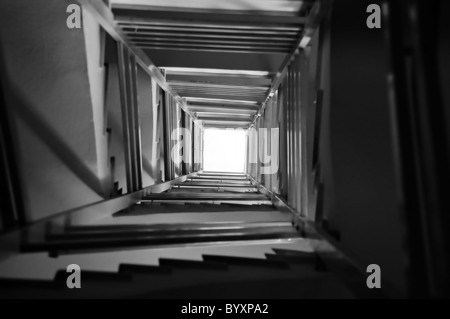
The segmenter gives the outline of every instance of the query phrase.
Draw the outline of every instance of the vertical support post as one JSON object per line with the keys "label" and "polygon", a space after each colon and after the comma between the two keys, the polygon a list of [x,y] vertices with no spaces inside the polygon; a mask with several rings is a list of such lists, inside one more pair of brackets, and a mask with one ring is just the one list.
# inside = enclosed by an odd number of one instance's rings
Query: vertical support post
{"label": "vertical support post", "polygon": [[294,145],[293,136],[294,131],[293,122],[294,112],[292,90],[292,66],[289,66],[288,71],[288,79],[287,83],[288,87],[287,89],[288,101],[288,111],[289,117],[288,115],[289,128],[288,133],[289,131],[289,148],[288,146],[289,152],[289,170],[288,174],[289,178],[289,190],[288,199],[291,206],[295,208],[295,198],[293,193],[294,185],[293,186],[294,178]]}
{"label": "vertical support post", "polygon": [[170,129],[169,116],[168,97],[165,92],[161,92],[161,108],[163,123],[163,136],[164,158],[164,178],[166,182],[171,180],[171,159],[170,140],[171,136],[170,135]]}
{"label": "vertical support post", "polygon": [[135,56],[131,54],[130,61],[130,74],[131,94],[132,104],[130,110],[132,114],[131,118],[132,122],[132,131],[134,152],[134,170],[135,180],[134,191],[142,189],[142,152],[141,135],[139,117],[140,119],[139,112],[138,100],[137,85],[137,66]]}
{"label": "vertical support post", "polygon": [[204,129],[203,126],[200,130],[201,147],[200,151],[201,157],[200,170],[203,170],[204,168]]}
{"label": "vertical support post", "polygon": [[127,90],[127,79],[128,71],[127,73],[128,56],[126,52],[126,48],[121,42],[117,43],[118,60],[119,80],[122,120],[123,132],[123,142],[125,162],[126,181],[127,189],[127,193],[133,192],[133,186],[134,182],[132,164],[131,139],[129,125],[128,112],[128,108],[129,104]]}
{"label": "vertical support post", "polygon": [[296,210],[301,213],[300,196],[301,179],[300,172],[300,167],[301,163],[300,158],[300,131],[299,126],[300,122],[299,113],[300,106],[299,93],[298,89],[299,87],[299,74],[298,70],[299,60],[299,55],[296,55],[293,64],[293,95],[294,99],[293,103],[294,107],[294,129],[295,157],[294,161],[295,177],[295,184],[294,188],[296,203]]}
{"label": "vertical support post", "polygon": [[[186,148],[187,143],[185,141],[186,138],[189,138],[183,134],[183,140],[178,142],[182,143],[183,147],[181,148],[183,153],[182,155],[182,159],[184,159],[180,162],[181,166],[181,175],[186,175],[188,170],[188,165],[184,160],[188,154],[185,154],[189,151]],[[181,128],[186,128],[187,125],[185,112],[182,109],[181,111]]]}
{"label": "vertical support post", "polygon": [[4,92],[7,88],[8,83],[2,79],[2,75],[5,74],[3,67],[3,61],[0,49],[0,139],[0,177],[1,181],[0,186],[0,232],[10,229],[17,225],[22,226],[26,225],[26,218],[22,194],[22,189],[20,183],[20,174],[14,150],[14,143],[13,124],[10,119],[9,109],[6,102]]}
{"label": "vertical support post", "polygon": [[133,192],[142,189],[142,166],[141,143],[138,105],[137,96],[137,66],[135,58],[121,42],[117,43],[118,55],[119,79],[122,116],[124,153],[125,158],[127,186],[127,192]]}
{"label": "vertical support post", "polygon": [[190,123],[191,141],[191,166],[190,173],[194,172],[196,170],[195,165],[195,142],[196,144],[195,137],[195,125],[192,119],[190,117],[189,119]]}

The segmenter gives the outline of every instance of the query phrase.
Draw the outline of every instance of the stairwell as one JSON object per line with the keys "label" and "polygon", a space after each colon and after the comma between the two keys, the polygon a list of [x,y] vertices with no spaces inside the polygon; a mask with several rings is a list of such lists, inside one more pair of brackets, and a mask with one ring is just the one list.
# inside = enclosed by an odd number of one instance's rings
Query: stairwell
{"label": "stairwell", "polygon": [[[0,297],[9,298],[23,297],[30,298],[94,298],[248,298],[352,298],[352,294],[335,275],[329,273],[323,261],[310,249],[304,249],[308,244],[293,226],[291,214],[279,211],[266,195],[260,193],[257,186],[244,174],[232,174],[205,172],[191,175],[183,182],[175,185],[165,192],[148,194],[139,202],[128,209],[114,213],[111,217],[86,225],[75,225],[68,217],[62,225],[51,221],[46,224],[46,234],[39,240],[29,242],[23,248],[24,252],[47,251],[56,260],[67,254],[96,253],[106,250],[135,249],[141,247],[159,249],[163,248],[180,247],[200,249],[201,260],[178,259],[176,254],[171,257],[160,257],[158,265],[140,264],[122,261],[115,272],[98,270],[82,269],[81,273],[82,289],[68,289],[66,285],[68,274],[65,269],[59,269],[52,280],[11,278],[0,280]],[[210,253],[214,248],[247,246],[250,250],[253,245],[265,245],[272,248],[260,258]],[[296,241],[302,243],[296,247]]]}

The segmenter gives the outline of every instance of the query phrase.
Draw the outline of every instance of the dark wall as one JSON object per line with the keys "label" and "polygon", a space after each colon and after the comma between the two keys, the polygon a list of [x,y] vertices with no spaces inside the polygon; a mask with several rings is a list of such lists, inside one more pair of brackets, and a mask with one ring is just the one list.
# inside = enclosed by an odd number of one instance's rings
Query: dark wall
{"label": "dark wall", "polygon": [[380,265],[383,276],[383,282],[400,290],[404,289],[404,273],[405,261],[403,248],[404,238],[404,225],[398,209],[393,159],[391,127],[386,82],[387,54],[383,37],[383,29],[369,29],[366,25],[366,7],[375,1],[335,1],[329,22],[329,33],[324,34],[324,46],[322,84],[324,95],[321,141],[321,171],[324,188],[323,199],[324,217],[328,222],[328,226],[345,252],[356,259],[362,267],[374,263]]}

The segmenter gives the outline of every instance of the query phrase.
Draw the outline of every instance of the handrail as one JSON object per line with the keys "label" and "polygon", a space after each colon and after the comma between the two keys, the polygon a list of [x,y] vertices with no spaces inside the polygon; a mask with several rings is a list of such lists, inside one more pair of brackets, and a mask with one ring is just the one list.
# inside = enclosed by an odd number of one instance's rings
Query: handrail
{"label": "handrail", "polygon": [[77,0],[94,18],[105,30],[113,39],[123,44],[129,51],[132,54],[136,57],[136,61],[158,84],[162,89],[170,94],[177,102],[181,109],[189,115],[197,125],[202,126],[201,122],[196,117],[188,108],[185,100],[167,83],[165,78],[161,72],[144,51],[132,45],[128,37],[123,33],[121,29],[116,23],[112,12],[103,1],[89,0]]}
{"label": "handrail", "polygon": [[0,234],[0,261],[11,255],[18,254],[21,250],[21,246],[23,239],[27,239],[33,231],[39,232],[40,229],[45,229],[45,225],[50,221],[65,217],[69,217],[71,222],[76,223],[87,223],[95,221],[111,215],[116,212],[125,209],[134,204],[140,201],[142,197],[150,193],[156,193],[165,191],[176,184],[184,181],[191,176],[195,176],[198,172],[181,176],[170,181],[165,182],[149,186],[141,190],[114,198],[101,201],[66,211],[41,219],[26,226]]}
{"label": "handrail", "polygon": [[305,49],[308,45],[314,33],[319,26],[323,18],[328,11],[331,5],[331,0],[322,0],[315,3],[310,11],[304,31],[298,40],[291,53],[287,55],[273,79],[265,100],[261,105],[258,111],[251,122],[250,127],[255,124],[259,116],[261,116],[268,102],[274,95],[284,78],[292,61],[294,61],[300,49]]}

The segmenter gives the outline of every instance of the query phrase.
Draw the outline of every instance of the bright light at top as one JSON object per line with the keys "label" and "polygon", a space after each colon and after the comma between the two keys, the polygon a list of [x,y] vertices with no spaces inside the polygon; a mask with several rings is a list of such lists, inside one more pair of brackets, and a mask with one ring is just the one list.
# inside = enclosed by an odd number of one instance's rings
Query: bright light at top
{"label": "bright light at top", "polygon": [[244,130],[205,129],[204,136],[204,170],[207,171],[230,172],[243,173],[245,168],[246,152],[246,139]]}

